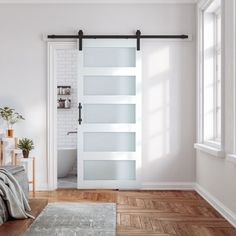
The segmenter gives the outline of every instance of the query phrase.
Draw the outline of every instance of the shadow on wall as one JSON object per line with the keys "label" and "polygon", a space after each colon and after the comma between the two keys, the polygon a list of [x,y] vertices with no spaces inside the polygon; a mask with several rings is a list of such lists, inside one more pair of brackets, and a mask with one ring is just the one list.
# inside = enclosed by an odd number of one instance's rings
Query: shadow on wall
{"label": "shadow on wall", "polygon": [[[154,181],[162,181],[162,177],[167,181],[180,181],[173,176],[182,176],[183,166],[191,172],[191,167],[188,167],[189,163],[194,160],[191,156],[186,160],[190,152],[194,153],[193,148],[193,140],[195,135],[193,126],[193,131],[188,129],[189,125],[194,123],[194,118],[187,116],[192,113],[187,113],[189,108],[189,104],[194,104],[194,97],[192,101],[191,98],[195,96],[191,92],[191,85],[189,89],[190,93],[184,90],[190,86],[192,78],[188,78],[189,70],[184,68],[188,63],[183,44],[167,43],[160,43],[153,46],[146,46],[144,50],[142,61],[143,65],[142,77],[143,89],[143,153],[144,179],[157,179]],[[150,168],[154,168],[158,171],[150,177],[147,171]]]}
{"label": "shadow on wall", "polygon": [[[147,111],[145,113],[147,116],[147,125],[146,129],[148,137],[147,150],[147,155],[148,161],[153,161],[153,160],[166,157],[170,151],[170,110],[170,94],[169,79],[168,72],[170,68],[170,52],[168,47],[165,47],[153,52],[149,55],[148,62],[148,73],[147,75],[150,83],[147,95],[146,107]],[[155,153],[155,155],[152,154]]]}

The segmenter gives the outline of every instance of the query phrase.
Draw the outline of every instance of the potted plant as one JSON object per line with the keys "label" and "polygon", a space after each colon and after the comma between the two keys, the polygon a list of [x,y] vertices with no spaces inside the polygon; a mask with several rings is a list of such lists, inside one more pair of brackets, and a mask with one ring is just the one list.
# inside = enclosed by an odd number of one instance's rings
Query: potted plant
{"label": "potted plant", "polygon": [[27,138],[23,138],[19,140],[18,148],[22,150],[22,153],[24,158],[28,158],[29,157],[29,153],[33,148],[34,150],[34,144],[32,140]]}
{"label": "potted plant", "polygon": [[5,108],[0,108],[0,117],[2,117],[2,119],[6,121],[8,127],[7,132],[7,137],[13,137],[13,125],[19,121],[22,120],[24,120],[24,117],[17,112],[14,111],[16,110],[8,107],[3,107]]}

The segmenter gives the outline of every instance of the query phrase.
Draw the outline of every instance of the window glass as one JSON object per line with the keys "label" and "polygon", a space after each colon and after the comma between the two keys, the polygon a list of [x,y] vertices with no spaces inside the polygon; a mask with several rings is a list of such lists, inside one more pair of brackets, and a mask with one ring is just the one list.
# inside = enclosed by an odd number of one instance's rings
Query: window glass
{"label": "window glass", "polygon": [[221,139],[221,74],[221,20],[220,1],[216,0],[204,11],[203,24],[203,51],[204,55],[203,60],[203,121],[203,142],[216,145],[220,145]]}

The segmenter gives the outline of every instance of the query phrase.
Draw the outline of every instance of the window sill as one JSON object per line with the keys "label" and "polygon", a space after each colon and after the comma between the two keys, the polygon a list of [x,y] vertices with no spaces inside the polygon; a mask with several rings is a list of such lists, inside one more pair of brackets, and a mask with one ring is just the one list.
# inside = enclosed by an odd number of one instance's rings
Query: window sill
{"label": "window sill", "polygon": [[236,154],[227,154],[226,160],[228,161],[236,164]]}
{"label": "window sill", "polygon": [[224,156],[225,156],[223,151],[220,149],[213,147],[210,146],[205,144],[199,143],[195,143],[194,145],[194,149],[195,148],[199,150],[209,154],[220,158],[224,158]]}

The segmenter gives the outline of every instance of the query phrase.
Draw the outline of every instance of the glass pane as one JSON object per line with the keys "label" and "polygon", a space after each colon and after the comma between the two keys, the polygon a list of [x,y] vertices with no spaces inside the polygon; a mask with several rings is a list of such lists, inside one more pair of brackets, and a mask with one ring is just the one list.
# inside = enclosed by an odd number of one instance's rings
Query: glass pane
{"label": "glass pane", "polygon": [[134,152],[135,150],[135,133],[133,132],[85,132],[84,135],[84,151],[87,152]]}
{"label": "glass pane", "polygon": [[87,180],[135,180],[136,176],[135,163],[135,161],[118,160],[116,161],[107,161],[103,160],[105,161],[84,161],[84,179]]}
{"label": "glass pane", "polygon": [[221,141],[221,111],[220,107],[217,111],[217,125],[216,129],[217,127],[216,135],[216,139],[217,141]]}
{"label": "glass pane", "polygon": [[215,43],[216,45],[215,38],[215,27],[214,14],[208,8],[204,13],[204,50],[204,60],[203,69],[204,67],[203,76],[204,83],[203,86],[203,92],[204,102],[203,106],[204,110],[204,141],[209,140],[214,140],[214,133],[215,99],[215,58]]}
{"label": "glass pane", "polygon": [[84,51],[84,66],[87,67],[135,67],[136,65],[136,49],[134,48],[121,48],[117,47],[115,48],[109,47],[99,48],[93,47],[95,48],[86,47],[83,49]]}
{"label": "glass pane", "polygon": [[[214,101],[214,86],[215,88],[213,72],[209,70],[207,74],[209,75],[207,76],[205,76],[204,79],[204,140],[210,140],[214,139],[214,116],[215,112]],[[208,65],[210,66],[212,62],[209,61]],[[206,75],[206,70],[205,73]]]}
{"label": "glass pane", "polygon": [[84,123],[135,123],[135,105],[131,104],[121,104],[117,105],[111,104],[98,104],[100,105],[94,104],[85,104],[84,107],[83,117]]}
{"label": "glass pane", "polygon": [[217,23],[216,21],[217,27],[217,45],[220,45],[221,43],[221,17],[219,14],[217,17]]}
{"label": "glass pane", "polygon": [[221,54],[218,54],[217,57],[217,72],[216,91],[217,89],[216,93],[217,99],[216,108],[217,112],[216,116],[216,139],[219,141],[221,141]]}
{"label": "glass pane", "polygon": [[217,78],[217,82],[220,82],[221,80],[221,53],[218,53],[217,56],[217,63],[216,61],[217,65],[217,76],[216,74]]}
{"label": "glass pane", "polygon": [[84,95],[135,95],[136,85],[136,80],[135,76],[85,76],[84,79]]}

